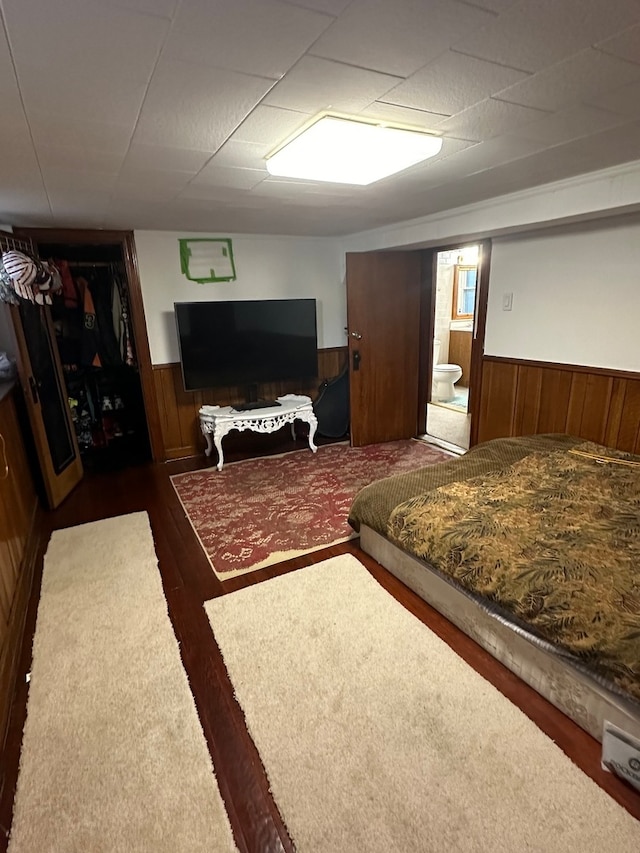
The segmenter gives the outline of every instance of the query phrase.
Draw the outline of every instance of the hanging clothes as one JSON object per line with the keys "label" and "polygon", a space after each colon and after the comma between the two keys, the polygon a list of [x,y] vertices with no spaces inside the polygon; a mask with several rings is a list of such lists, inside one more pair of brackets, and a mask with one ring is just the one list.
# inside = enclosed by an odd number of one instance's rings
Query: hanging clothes
{"label": "hanging clothes", "polygon": [[77,287],[82,300],[83,312],[83,326],[81,360],[82,365],[90,365],[96,367],[101,367],[102,363],[99,354],[99,331],[97,326],[95,309],[91,292],[87,280],[80,276],[75,281]]}
{"label": "hanging clothes", "polygon": [[112,308],[112,293],[115,287],[110,271],[106,269],[100,269],[92,272],[88,279],[89,287],[95,308],[96,319],[98,330],[98,351],[103,367],[119,367],[123,365],[123,360],[119,344],[113,327]]}

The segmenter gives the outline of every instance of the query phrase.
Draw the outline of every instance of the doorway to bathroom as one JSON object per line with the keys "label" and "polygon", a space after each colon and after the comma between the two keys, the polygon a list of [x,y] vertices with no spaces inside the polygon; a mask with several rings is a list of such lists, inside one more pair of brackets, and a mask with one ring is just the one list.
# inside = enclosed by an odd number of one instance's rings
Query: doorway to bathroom
{"label": "doorway to bathroom", "polygon": [[470,447],[471,418],[469,399],[472,377],[472,351],[474,337],[481,245],[473,244],[449,248],[437,252],[434,261],[435,272],[433,334],[431,345],[432,361],[432,378],[426,416],[426,439],[460,453],[465,451]]}

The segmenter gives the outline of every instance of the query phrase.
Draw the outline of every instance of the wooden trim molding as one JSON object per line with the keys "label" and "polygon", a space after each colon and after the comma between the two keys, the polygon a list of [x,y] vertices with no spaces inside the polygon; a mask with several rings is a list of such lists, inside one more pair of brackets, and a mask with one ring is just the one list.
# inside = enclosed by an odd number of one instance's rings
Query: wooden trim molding
{"label": "wooden trim molding", "polygon": [[625,451],[640,454],[640,373],[619,370],[486,356],[482,365],[482,391],[478,421],[478,442],[500,437],[547,433],[566,433]]}
{"label": "wooden trim molding", "polygon": [[478,274],[471,358],[468,406],[468,411],[471,415],[470,440],[470,446],[474,446],[480,439],[480,412],[483,395],[483,361],[489,285],[491,261],[492,244],[491,240],[483,240],[480,244],[480,254]]}
{"label": "wooden trim molding", "polygon": [[[199,429],[198,410],[203,405],[230,405],[243,401],[242,390],[236,387],[219,388],[202,391],[184,391],[180,363],[153,365],[153,378],[158,406],[164,457],[169,460],[203,453],[205,446]],[[259,386],[259,396],[269,399],[288,393],[300,393],[315,398],[321,381],[338,375],[347,362],[348,356],[347,347],[318,349],[318,377],[301,387],[298,381],[263,384]],[[228,439],[233,441],[233,435]]]}
{"label": "wooden trim molding", "polygon": [[560,363],[486,355],[484,355],[484,362],[511,364],[515,364],[527,367],[566,370],[576,373],[587,373],[595,375],[609,376],[626,379],[640,379],[640,372],[623,370],[612,368],[604,368],[566,363]]}

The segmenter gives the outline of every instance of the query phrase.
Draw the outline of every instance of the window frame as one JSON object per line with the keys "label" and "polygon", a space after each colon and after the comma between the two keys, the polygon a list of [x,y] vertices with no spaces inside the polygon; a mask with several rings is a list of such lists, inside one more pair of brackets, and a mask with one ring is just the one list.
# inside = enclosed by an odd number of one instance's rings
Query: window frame
{"label": "window frame", "polygon": [[475,313],[464,314],[458,313],[459,274],[460,271],[474,270],[476,274],[474,293],[474,309],[477,295],[478,277],[478,264],[454,264],[452,314],[452,320],[464,320],[473,319]]}

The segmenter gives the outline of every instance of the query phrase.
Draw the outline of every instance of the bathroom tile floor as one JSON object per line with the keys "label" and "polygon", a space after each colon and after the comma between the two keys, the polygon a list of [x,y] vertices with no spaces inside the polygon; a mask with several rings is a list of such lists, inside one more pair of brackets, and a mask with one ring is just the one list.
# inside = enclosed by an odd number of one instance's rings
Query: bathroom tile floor
{"label": "bathroom tile floor", "polygon": [[432,437],[448,443],[463,450],[468,450],[470,441],[470,424],[471,418],[462,408],[455,408],[450,405],[427,404],[427,425],[426,438]]}

